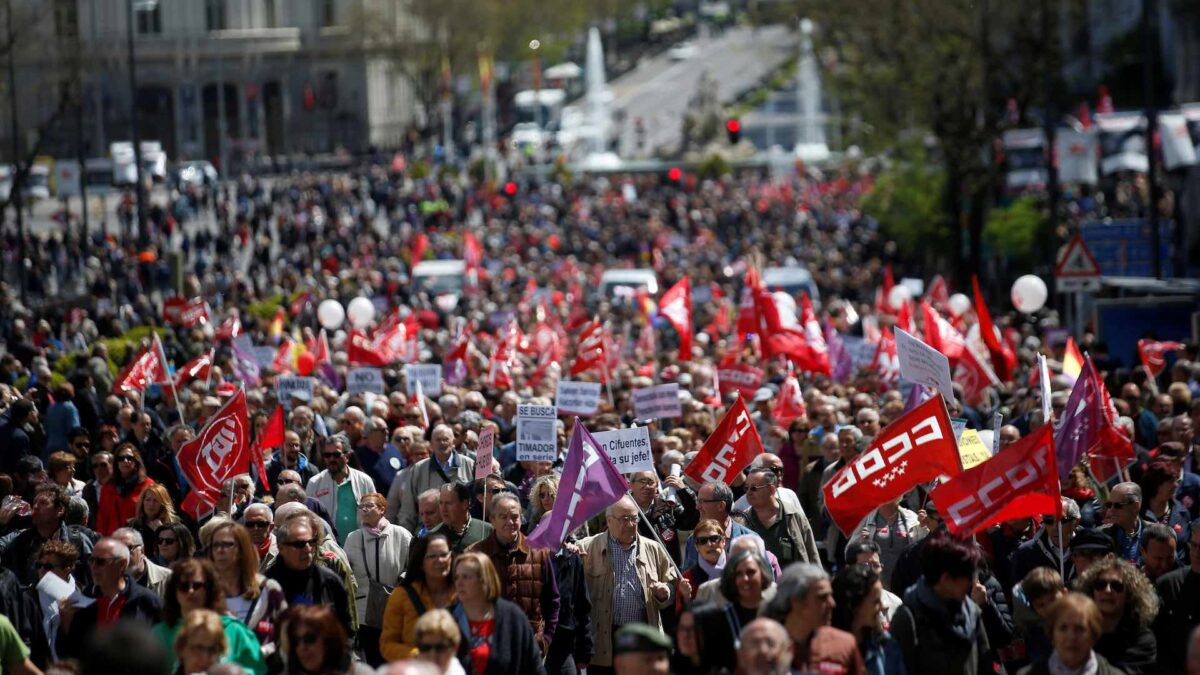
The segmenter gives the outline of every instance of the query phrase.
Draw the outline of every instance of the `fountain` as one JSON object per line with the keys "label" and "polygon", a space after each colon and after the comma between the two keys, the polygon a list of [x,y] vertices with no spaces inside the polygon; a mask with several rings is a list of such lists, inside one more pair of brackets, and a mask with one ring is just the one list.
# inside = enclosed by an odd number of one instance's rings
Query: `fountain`
{"label": "fountain", "polygon": [[612,93],[607,88],[602,44],[599,29],[593,26],[589,29],[586,51],[586,75],[587,128],[584,136],[586,140],[588,153],[583,163],[586,167],[594,169],[612,168],[620,165],[620,159],[608,149],[610,117],[609,105],[612,99]]}
{"label": "fountain", "polygon": [[807,18],[800,21],[800,57],[797,81],[797,93],[799,109],[799,123],[795,153],[798,158],[804,161],[820,161],[828,158],[830,154],[826,141],[824,129],[825,116],[820,111],[822,97],[820,80],[812,43],[813,22]]}

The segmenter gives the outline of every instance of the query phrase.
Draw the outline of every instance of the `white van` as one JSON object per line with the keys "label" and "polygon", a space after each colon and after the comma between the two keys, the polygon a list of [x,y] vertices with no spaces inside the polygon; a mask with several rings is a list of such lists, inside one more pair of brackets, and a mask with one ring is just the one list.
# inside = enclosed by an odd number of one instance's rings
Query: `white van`
{"label": "white van", "polygon": [[820,297],[819,292],[811,273],[805,267],[795,266],[788,266],[784,267],[770,267],[764,268],[761,277],[762,284],[770,291],[783,291],[796,297],[802,290],[807,293],[815,308],[819,306]]}
{"label": "white van", "polygon": [[465,262],[461,260],[429,260],[419,262],[413,270],[411,280],[414,290],[426,291],[430,296],[449,294],[457,295],[462,293],[465,285]]}
{"label": "white van", "polygon": [[645,289],[651,296],[658,295],[658,284],[656,275],[653,269],[608,269],[602,275],[599,292],[603,297],[611,299],[631,299],[638,289]]}

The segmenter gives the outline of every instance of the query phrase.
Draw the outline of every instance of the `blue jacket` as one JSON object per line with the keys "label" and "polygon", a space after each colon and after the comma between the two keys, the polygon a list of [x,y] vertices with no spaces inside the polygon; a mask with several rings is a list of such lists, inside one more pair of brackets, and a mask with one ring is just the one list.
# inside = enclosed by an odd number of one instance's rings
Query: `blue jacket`
{"label": "blue jacket", "polygon": [[862,654],[867,675],[908,675],[899,643],[886,632],[881,635],[864,641],[860,641],[860,650]]}
{"label": "blue jacket", "polygon": [[[679,568],[687,570],[698,563],[698,553],[694,539],[694,535],[689,535],[687,540],[683,562]],[[753,534],[753,531],[735,521],[731,521],[730,534],[726,541],[725,547],[727,554],[732,540],[740,535],[749,534]]]}

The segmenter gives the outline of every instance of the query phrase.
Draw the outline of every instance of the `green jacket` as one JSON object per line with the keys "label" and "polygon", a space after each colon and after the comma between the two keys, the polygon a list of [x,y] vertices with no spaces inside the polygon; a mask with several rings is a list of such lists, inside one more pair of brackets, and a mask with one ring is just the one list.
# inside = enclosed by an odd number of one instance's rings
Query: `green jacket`
{"label": "green jacket", "polygon": [[[222,615],[222,619],[229,649],[223,661],[236,663],[256,675],[265,675],[267,671],[258,640],[249,628],[232,616]],[[175,641],[180,625],[168,626],[163,621],[153,627],[152,632],[162,642],[170,658],[170,673],[176,673],[179,667],[174,647]]]}

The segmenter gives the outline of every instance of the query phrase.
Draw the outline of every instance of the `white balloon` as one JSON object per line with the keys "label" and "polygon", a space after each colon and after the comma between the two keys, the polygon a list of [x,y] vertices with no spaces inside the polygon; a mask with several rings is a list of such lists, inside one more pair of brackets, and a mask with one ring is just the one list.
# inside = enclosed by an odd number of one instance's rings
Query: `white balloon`
{"label": "white balloon", "polygon": [[893,287],[889,293],[887,300],[891,308],[898,311],[902,305],[912,299],[912,291],[906,286],[901,284]]}
{"label": "white balloon", "polygon": [[952,315],[956,317],[961,316],[971,308],[971,302],[967,296],[961,293],[957,293],[950,296],[947,303],[947,306]]}
{"label": "white balloon", "polygon": [[360,296],[351,300],[347,307],[346,313],[351,323],[357,328],[362,329],[367,327],[375,317],[375,308],[370,299]]}
{"label": "white balloon", "polygon": [[345,317],[345,310],[339,301],[332,299],[326,299],[319,304],[317,312],[319,323],[328,330],[336,330],[343,324]]}
{"label": "white balloon", "polygon": [[1036,275],[1024,275],[1015,280],[1011,289],[1011,300],[1016,309],[1024,313],[1034,313],[1040,310],[1045,304],[1048,297],[1048,290],[1044,281]]}

